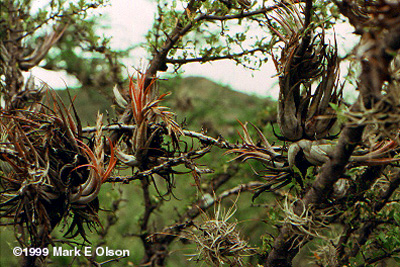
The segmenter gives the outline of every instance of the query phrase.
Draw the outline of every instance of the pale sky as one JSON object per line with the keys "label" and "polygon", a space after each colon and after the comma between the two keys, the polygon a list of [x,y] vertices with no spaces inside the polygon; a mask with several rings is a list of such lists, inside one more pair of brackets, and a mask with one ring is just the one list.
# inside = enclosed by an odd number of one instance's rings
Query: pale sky
{"label": "pale sky", "polygon": [[[156,9],[156,5],[155,1],[145,0],[112,0],[110,5],[96,9],[96,14],[103,14],[99,21],[104,21],[104,25],[110,25],[110,29],[103,29],[98,32],[107,36],[112,36],[111,45],[113,49],[122,49],[145,42],[145,35],[151,27],[154,19]],[[230,86],[232,89],[251,94],[256,94],[262,96],[271,96],[276,99],[278,94],[277,82],[277,78],[272,78],[276,73],[272,60],[265,64],[257,71],[249,70],[237,65],[232,61],[224,60],[205,64],[201,64],[193,63],[183,66],[184,76],[203,76],[221,84]],[[39,68],[34,68],[32,73],[45,81],[54,88],[65,87],[65,83],[70,87],[78,86],[77,81],[74,77],[69,77],[63,72],[48,74],[48,72]],[[344,47],[344,51],[338,51],[342,53],[348,52],[357,41],[351,34],[353,28],[346,24],[340,24],[335,28],[338,35],[338,43],[339,47]],[[146,65],[146,51],[141,48],[136,48],[129,58],[124,59],[123,63],[127,66],[132,66],[136,68],[141,68]],[[131,74],[133,71],[133,67],[126,70]],[[341,76],[345,75],[347,71],[342,69]],[[43,3],[48,1],[44,0],[36,3]]]}
{"label": "pale sky", "polygon": [[[275,69],[272,62],[264,66],[258,71],[251,71],[240,66],[237,66],[235,62],[228,60],[223,60],[205,64],[192,63],[182,66],[183,76],[203,76],[239,91],[257,94],[264,96],[273,95],[277,95],[277,89],[271,91],[272,85],[276,83],[277,79],[271,79],[271,76],[275,74]],[[130,0],[116,0],[111,2],[111,6],[105,7],[105,13],[109,15],[112,28],[108,31],[113,37],[111,44],[114,48],[126,48],[134,44],[145,42],[145,35],[152,26],[156,9],[156,4],[154,1],[144,0],[128,1]],[[128,66],[142,67],[145,63],[146,53],[145,49],[138,48],[132,53],[133,57],[125,60],[124,63]],[[133,72],[133,69],[128,70]]]}

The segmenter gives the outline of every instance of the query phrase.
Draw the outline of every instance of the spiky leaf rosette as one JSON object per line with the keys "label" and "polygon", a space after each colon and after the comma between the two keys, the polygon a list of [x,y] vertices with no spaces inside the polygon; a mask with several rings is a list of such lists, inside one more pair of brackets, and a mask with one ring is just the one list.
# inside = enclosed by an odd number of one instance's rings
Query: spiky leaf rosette
{"label": "spiky leaf rosette", "polygon": [[[296,141],[304,138],[309,139],[318,139],[326,137],[336,120],[335,111],[330,107],[330,103],[340,104],[342,92],[338,87],[338,64],[336,44],[330,44],[325,41],[325,32],[322,22],[310,22],[312,14],[311,7],[303,7],[298,4],[288,4],[276,10],[272,18],[277,25],[270,24],[270,28],[280,39],[284,43],[280,58],[272,56],[279,76],[279,84],[280,88],[278,108],[278,122],[284,140]],[[313,82],[318,82],[316,89],[312,90]]]}
{"label": "spiky leaf rosette", "polygon": [[[159,95],[156,84],[156,79],[152,79],[147,88],[145,74],[138,72],[136,79],[132,76],[129,77],[129,86],[126,93],[121,93],[119,89],[115,87],[114,92],[116,103],[124,112],[121,121],[127,124],[134,125],[134,129],[130,132],[126,132],[120,136],[116,143],[118,143],[117,156],[120,161],[127,166],[137,168],[142,171],[151,169],[153,167],[162,164],[176,156],[180,152],[179,143],[179,137],[184,133],[174,118],[175,114],[166,107],[160,104],[169,93]],[[169,193],[173,183],[172,178],[173,173],[172,169],[163,170],[157,173],[166,181]]]}
{"label": "spiky leaf rosette", "polygon": [[[103,154],[98,152],[94,155],[91,149],[82,142],[80,134],[80,122],[76,123],[71,114],[71,110],[64,106],[53,92],[49,99],[53,106],[40,104],[41,108],[33,110],[28,109],[6,110],[1,110],[0,117],[1,133],[0,154],[2,174],[0,178],[2,188],[0,217],[7,224],[14,224],[17,240],[24,246],[44,246],[52,242],[50,235],[52,231],[62,219],[71,214],[74,218],[68,231],[73,236],[80,234],[85,238],[84,224],[91,226],[98,224],[98,201],[97,197],[101,184],[110,172],[115,163],[114,159],[110,160],[109,168],[104,172],[103,167]],[[95,144],[99,146],[97,139]]]}
{"label": "spiky leaf rosette", "polygon": [[203,261],[211,266],[244,266],[244,258],[251,255],[254,253],[254,249],[250,247],[248,243],[240,237],[240,233],[237,229],[237,222],[228,222],[236,212],[235,203],[226,212],[222,209],[220,201],[216,201],[215,203],[213,216],[209,216],[203,212],[201,222],[195,224],[193,228],[185,231],[182,237],[193,241],[197,247],[197,253],[191,256],[190,260],[194,259]]}

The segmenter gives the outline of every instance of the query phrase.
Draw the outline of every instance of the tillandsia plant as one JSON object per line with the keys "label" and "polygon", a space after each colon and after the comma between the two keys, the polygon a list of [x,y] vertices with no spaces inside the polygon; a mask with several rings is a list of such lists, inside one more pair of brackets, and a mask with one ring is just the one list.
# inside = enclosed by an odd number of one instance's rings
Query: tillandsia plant
{"label": "tillandsia plant", "polygon": [[[382,203],[388,203],[390,197],[397,196],[396,191],[399,184],[398,99],[393,96],[398,95],[397,60],[399,47],[399,3],[384,1],[368,2],[361,6],[355,1],[337,1],[338,8],[362,36],[356,55],[362,66],[358,87],[360,95],[356,103],[344,112],[347,119],[337,137],[330,134],[336,119],[335,111],[329,105],[341,105],[341,92],[337,82],[338,71],[337,44],[325,44],[323,27],[316,31],[320,24],[313,19],[313,1],[306,1],[305,5],[290,3],[278,8],[268,26],[285,43],[280,58],[274,58],[280,81],[280,91],[278,107],[278,121],[281,137],[285,144],[279,147],[271,146],[256,127],[260,141],[253,141],[245,124],[241,124],[244,131],[242,147],[232,149],[228,153],[238,154],[236,158],[244,160],[254,159],[263,163],[264,170],[256,172],[268,182],[260,187],[255,196],[264,191],[278,190],[277,195],[282,195],[284,219],[278,235],[267,252],[266,266],[292,266],[294,257],[306,243],[311,242],[316,246],[314,263],[324,266],[343,266],[348,264],[376,263],[379,257],[385,257],[385,249],[379,249],[377,245],[388,247],[388,256],[398,253],[398,242],[393,240],[389,242],[383,234],[377,237],[381,224],[390,227],[386,232],[397,231],[398,223],[386,223],[390,207]],[[329,228],[334,224],[340,225],[339,229]],[[379,238],[377,242],[371,241],[375,237]],[[373,218],[378,213],[379,219]],[[390,242],[397,244],[391,247]]]}
{"label": "tillandsia plant", "polygon": [[[145,86],[145,75],[139,72],[136,79],[132,76],[129,77],[129,86],[125,95],[121,93],[117,87],[114,87],[114,94],[117,105],[128,114],[130,119],[126,121],[126,125],[134,126],[132,131],[122,135],[118,141],[118,148],[116,154],[119,160],[128,167],[136,168],[141,171],[148,170],[167,161],[167,159],[174,156],[176,151],[179,150],[179,137],[183,135],[183,131],[174,119],[174,114],[166,107],[159,105],[168,94],[158,95],[158,91],[156,85],[156,80],[152,79],[148,86]],[[157,173],[167,181],[170,190],[172,185],[170,173],[164,170]],[[163,140],[165,135],[170,137],[171,148],[168,148],[167,140]]]}
{"label": "tillandsia plant", "polygon": [[[291,4],[277,9],[271,17],[270,28],[284,44],[279,59],[272,55],[279,77],[279,84],[280,88],[278,110],[278,123],[284,140],[297,141],[301,139],[320,139],[328,135],[336,119],[335,112],[331,107],[331,103],[340,105],[342,94],[338,86],[338,71],[339,63],[337,55],[336,41],[332,44],[326,42],[324,24],[321,20],[311,22],[312,12],[310,5],[303,6]],[[313,86],[314,82],[318,83],[313,93]]]}
{"label": "tillandsia plant", "polygon": [[[169,94],[158,95],[158,94],[154,78],[146,88],[145,85],[145,75],[138,72],[138,76],[135,83],[133,76],[129,77],[128,99],[125,99],[115,86],[114,91],[116,101],[120,108],[127,109],[132,113],[131,121],[127,124],[135,125],[135,128],[131,141],[133,152],[137,162],[142,162],[142,164],[147,164],[142,160],[150,153],[158,153],[155,151],[160,147],[154,146],[154,142],[157,142],[157,137],[161,134],[160,130],[164,130],[172,138],[173,146],[178,147],[178,139],[183,133],[180,127],[174,120],[174,113],[170,112],[167,107],[159,106],[160,102]],[[150,129],[150,126],[156,127],[159,123],[159,128]],[[153,143],[153,147],[150,149],[152,143]],[[142,169],[147,167],[143,165]]]}
{"label": "tillandsia plant", "polygon": [[[242,125],[244,135],[240,137],[243,141],[243,146],[229,151],[229,153],[237,153],[239,158],[245,161],[252,158],[262,162],[267,169],[268,174],[263,176],[269,182],[261,189],[265,190],[278,189],[292,182],[293,177],[302,188],[304,186],[303,181],[312,166],[319,166],[328,161],[336,143],[334,135],[330,135],[337,118],[336,112],[330,105],[340,105],[342,101],[342,91],[339,87],[338,76],[339,60],[337,56],[336,41],[332,44],[326,42],[323,22],[316,17],[313,22],[312,4],[309,0],[306,5],[292,4],[285,4],[274,11],[268,24],[273,33],[277,35],[284,45],[281,49],[281,55],[279,59],[272,55],[279,77],[278,123],[280,130],[280,139],[289,143],[287,149],[273,148],[259,129],[255,127],[261,141],[257,147],[249,134],[246,125]],[[391,154],[398,146],[394,140],[381,140],[375,137],[375,141],[357,151],[349,160],[356,165],[381,165],[398,161],[398,159],[393,159]]]}
{"label": "tillandsia plant", "polygon": [[[116,55],[106,47],[107,41],[88,40],[89,50],[104,54],[111,68],[102,68],[107,74],[99,81],[92,83],[101,74],[89,75],[101,68],[80,68],[84,61],[71,57],[81,51],[83,35],[95,36],[87,30],[78,30],[82,37],[71,36],[71,24],[81,29],[80,20],[63,20],[81,14],[93,4],[82,1],[65,9],[66,1],[50,1],[50,13],[42,9],[30,20],[30,1],[10,1],[0,3],[6,19],[0,20],[0,51],[0,72],[3,98],[6,102],[1,111],[0,137],[1,181],[1,225],[13,225],[17,237],[25,247],[43,247],[58,241],[52,238],[56,226],[64,220],[67,224],[67,237],[83,236],[87,240],[92,240],[85,230],[98,225],[99,193],[104,182],[134,183],[140,194],[127,194],[134,205],[144,204],[136,221],[132,216],[126,224],[133,229],[130,233],[123,229],[123,238],[139,238],[143,246],[142,259],[130,258],[128,264],[148,266],[183,265],[167,262],[173,241],[182,236],[183,242],[192,241],[197,248],[192,260],[203,260],[209,265],[231,265],[298,266],[296,260],[309,261],[318,266],[361,266],[372,265],[398,255],[400,250],[399,187],[400,183],[398,134],[399,122],[399,92],[400,6],[398,1],[381,0],[373,1],[346,0],[328,1],[296,0],[286,1],[160,0],[153,29],[147,36],[149,52],[152,56],[147,69],[128,79],[126,90],[120,75]],[[183,128],[176,123],[175,115],[162,104],[166,95],[157,92],[157,74],[193,62],[203,63],[225,59],[230,59],[251,69],[257,69],[272,56],[279,78],[278,118],[280,143],[273,144],[264,128],[240,123],[243,129],[240,143],[230,143],[221,137],[215,138]],[[99,115],[96,126],[82,129],[73,107],[67,108],[53,96],[45,104],[40,90],[35,90],[31,79],[24,85],[21,71],[36,67],[43,58],[46,66],[53,69],[67,64],[66,70],[79,75],[83,86],[90,85],[105,92],[115,84],[114,92],[118,116],[113,124],[103,125]],[[242,194],[242,202],[225,213],[219,205],[211,216],[203,215],[217,202],[244,191],[255,191],[252,206],[260,208],[257,213],[245,213],[245,222],[256,223],[247,233],[256,239],[247,241],[235,220],[250,204]],[[338,69],[341,60],[350,60],[360,64],[360,75],[356,85],[360,95],[355,104],[344,108]],[[345,17],[361,37],[361,43],[343,59],[338,56],[339,46],[334,38],[329,43],[326,32]],[[227,154],[235,154],[235,158],[209,179],[202,179],[201,175],[212,171],[200,167],[197,159],[210,152],[212,146],[228,150]],[[193,180],[176,173],[192,173],[197,187],[185,195],[185,205],[176,206],[176,212],[159,220],[167,199],[181,192],[173,188]],[[112,205],[112,212],[99,234],[101,246],[105,244],[108,230],[118,218],[117,205],[126,199],[119,198]],[[257,175],[254,181],[237,166],[239,161],[256,160],[262,164],[252,166]],[[56,23],[51,34],[42,35],[43,43],[34,32],[51,21]],[[57,42],[63,55],[45,56]],[[254,250],[259,232],[265,232],[261,249]],[[41,259],[27,257],[24,266],[31,266]],[[116,164],[126,171],[109,175]],[[345,119],[339,128],[336,111]],[[94,256],[88,264],[101,265]],[[88,133],[95,133],[90,138],[82,137]],[[110,140],[103,138],[105,132],[110,135]],[[76,240],[62,240],[74,245]]]}
{"label": "tillandsia plant", "polygon": [[[145,250],[145,255],[141,263],[156,266],[162,266],[167,255],[166,244],[172,243],[173,238],[166,234],[161,235],[152,232],[149,228],[150,217],[154,210],[166,200],[166,196],[173,195],[173,189],[175,185],[174,174],[191,173],[199,190],[201,174],[213,172],[207,168],[200,168],[195,161],[209,152],[212,144],[208,142],[202,142],[196,147],[193,141],[190,145],[180,137],[187,134],[192,137],[205,136],[183,130],[175,120],[175,114],[166,107],[160,104],[168,94],[159,95],[156,79],[138,71],[136,79],[130,75],[128,89],[124,91],[114,86],[115,101],[118,109],[122,111],[119,115],[119,123],[112,128],[111,138],[116,146],[115,154],[119,161],[119,168],[131,168],[133,175],[123,177],[110,177],[109,182],[122,182],[127,183],[133,180],[140,180],[145,209],[140,221],[140,231],[138,235],[142,240]],[[165,183],[166,192],[162,193],[156,183],[156,177],[160,177]],[[154,201],[150,193],[150,185],[154,185],[158,201]],[[177,171],[173,168],[179,165],[185,166],[186,171]]]}
{"label": "tillandsia plant", "polygon": [[199,223],[195,223],[192,227],[185,230],[181,237],[190,240],[196,244],[197,248],[197,253],[193,255],[189,255],[191,260],[202,261],[212,266],[224,266],[228,264],[231,266],[244,266],[244,258],[248,257],[255,253],[255,249],[250,247],[250,246],[241,236],[237,226],[238,222],[234,221],[233,217],[236,211],[236,201],[226,212],[219,201],[214,201],[214,207],[213,214],[208,216],[206,212],[202,211],[201,221]]}
{"label": "tillandsia plant", "polygon": [[[327,140],[322,140],[314,141],[303,139],[299,141],[291,143],[288,148],[277,146],[272,146],[259,128],[252,124],[253,127],[256,131],[258,139],[257,140],[250,135],[247,123],[244,124],[239,121],[244,133],[239,135],[243,143],[236,148],[228,150],[225,154],[237,154],[232,160],[240,160],[243,162],[250,160],[255,160],[263,164],[264,170],[255,173],[267,182],[258,186],[252,200],[259,196],[262,192],[269,191],[274,191],[279,189],[294,182],[304,191],[304,181],[306,177],[311,175],[310,170],[315,176],[315,171],[326,162],[327,162],[334,149],[335,141]],[[400,159],[392,156],[398,149],[398,144],[392,140],[386,140],[375,143],[371,148],[359,148],[350,158],[350,162],[354,167],[361,166],[373,166],[384,165],[398,162]]]}
{"label": "tillandsia plant", "polygon": [[[102,183],[107,179],[116,163],[111,145],[111,157],[105,157],[101,128],[102,124],[102,115],[98,116],[95,138],[90,147],[84,142],[81,126],[73,105],[69,109],[59,100],[55,92],[42,89],[35,93],[43,96],[48,91],[48,103],[44,104],[40,99],[26,104],[25,108],[13,109],[2,109],[0,114],[1,140],[0,148],[1,170],[1,206],[0,213],[2,224],[14,226],[16,238],[23,247],[43,248],[54,243],[51,236],[52,232],[63,219],[70,225],[65,235],[67,237],[72,238],[80,234],[86,242],[85,225],[90,229],[99,225],[98,215],[99,207],[98,195]],[[36,266],[44,257],[33,257],[26,258],[24,265],[29,266]],[[75,111],[76,119],[72,117],[71,111]],[[72,216],[72,221],[68,220]]]}
{"label": "tillandsia plant", "polygon": [[[195,177],[199,177],[200,173],[208,172],[207,169],[201,170],[192,160],[207,153],[210,149],[209,144],[201,144],[199,150],[194,149],[192,144],[190,148],[187,143],[182,141],[180,137],[185,135],[185,132],[180,126],[175,120],[175,114],[167,107],[159,105],[169,93],[159,95],[156,83],[156,79],[152,78],[148,85],[145,85],[146,75],[139,72],[135,81],[131,75],[129,78],[129,87],[126,93],[122,93],[117,87],[114,87],[115,102],[123,112],[120,116],[120,121],[125,122],[115,126],[111,137],[117,145],[116,151],[116,155],[124,167],[130,167],[137,171],[139,176],[145,173],[149,176],[154,173],[158,174],[167,181],[169,190],[172,184],[169,176],[175,173],[171,167],[181,164],[184,164],[192,173]],[[185,144],[184,148],[180,149],[183,142]],[[190,130],[186,132],[191,134]]]}

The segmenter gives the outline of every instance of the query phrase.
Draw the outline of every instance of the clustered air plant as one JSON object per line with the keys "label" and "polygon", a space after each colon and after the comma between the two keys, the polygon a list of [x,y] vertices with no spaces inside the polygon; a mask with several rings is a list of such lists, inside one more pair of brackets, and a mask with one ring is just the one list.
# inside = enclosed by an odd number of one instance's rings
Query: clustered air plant
{"label": "clustered air plant", "polygon": [[197,150],[190,147],[185,143],[185,148],[181,150],[181,142],[180,137],[185,135],[178,123],[174,120],[175,114],[166,107],[159,105],[169,93],[159,95],[156,83],[156,79],[152,79],[146,86],[146,75],[138,72],[136,80],[131,76],[129,79],[129,86],[127,92],[122,92],[116,87],[114,87],[114,93],[117,106],[125,112],[120,115],[120,120],[124,123],[121,127],[121,131],[117,130],[112,137],[116,144],[116,156],[125,167],[134,168],[137,172],[150,171],[145,178],[152,177],[152,171],[164,179],[167,185],[168,193],[172,192],[173,182],[172,177],[176,173],[171,167],[182,164],[193,174],[197,183],[201,174],[211,170],[198,168],[193,159],[200,157],[209,151],[209,147],[205,146]]}
{"label": "clustered air plant", "polygon": [[[83,139],[81,126],[73,105],[68,108],[62,103],[54,91],[50,91],[43,88],[35,93],[41,97],[32,102],[25,102],[23,107],[0,110],[0,127],[1,133],[0,154],[1,172],[0,181],[2,190],[0,195],[1,201],[0,217],[3,224],[14,225],[16,237],[23,247],[45,247],[52,243],[51,233],[64,218],[69,227],[64,236],[71,238],[80,234],[86,242],[85,225],[91,229],[100,223],[98,218],[99,204],[98,196],[101,186],[110,174],[116,163],[112,146],[110,146],[111,156],[104,155],[104,142],[101,131],[102,125],[102,116],[98,115],[95,137],[87,145]],[[47,104],[43,104],[42,98],[47,91]],[[73,111],[76,117],[71,116]]]}
{"label": "clustered air plant", "polygon": [[[319,139],[329,135],[332,127],[336,120],[335,111],[330,107],[331,103],[340,105],[342,100],[342,90],[338,88],[338,72],[339,62],[337,56],[336,40],[333,45],[325,41],[325,31],[322,22],[310,22],[311,9],[300,5],[283,5],[283,7],[276,10],[269,25],[272,32],[276,34],[284,45],[281,49],[281,55],[278,59],[273,53],[273,58],[279,77],[280,90],[278,104],[278,122],[281,132],[285,140],[296,141],[303,139]],[[314,82],[319,82],[314,90],[313,86]],[[277,25],[272,25],[273,21]]]}
{"label": "clustered air plant", "polygon": [[[341,105],[342,94],[338,84],[338,70],[339,62],[337,56],[336,41],[334,45],[325,42],[324,26],[315,22],[310,22],[311,11],[306,7],[299,5],[284,5],[276,10],[269,25],[271,30],[280,38],[284,45],[281,49],[281,58],[273,57],[278,72],[280,89],[278,111],[278,122],[281,136],[277,137],[287,144],[282,147],[271,145],[260,129],[253,125],[258,135],[259,142],[254,141],[251,137],[246,124],[240,123],[243,129],[243,135],[240,136],[244,145],[226,152],[238,154],[235,158],[243,160],[254,159],[263,163],[266,170],[261,175],[268,182],[256,193],[255,197],[265,190],[269,191],[279,189],[295,181],[304,190],[304,179],[310,175],[310,167],[318,167],[323,165],[329,158],[333,151],[336,141],[336,136],[331,135],[337,116],[330,104]],[[366,165],[380,165],[392,163],[398,161],[393,155],[398,148],[398,144],[394,141],[375,138],[373,142],[355,152],[350,160],[355,166]],[[317,168],[314,168],[312,175],[316,174]],[[314,83],[319,83],[315,88]]]}
{"label": "clustered air plant", "polygon": [[[388,73],[382,73],[394,78],[382,85],[383,95],[382,99],[373,99],[359,98],[358,103],[343,114],[348,118],[347,127],[366,127],[361,145],[349,153],[347,163],[337,163],[341,160],[331,161],[337,151],[337,143],[344,142],[333,135],[334,130],[340,134],[340,127],[336,126],[337,118],[336,111],[343,109],[342,94],[338,81],[338,70],[339,62],[335,40],[333,44],[325,42],[325,33],[322,22],[312,21],[312,1],[306,1],[306,5],[284,4],[270,16],[269,27],[283,43],[280,57],[272,56],[278,73],[280,90],[278,108],[279,139],[284,142],[282,146],[272,146],[267,140],[260,129],[254,126],[259,140],[253,141],[246,124],[240,123],[243,129],[242,145],[228,151],[227,154],[236,154],[235,158],[244,161],[251,159],[262,162],[264,169],[255,173],[267,181],[264,185],[260,185],[254,195],[253,200],[263,192],[270,191],[283,190],[286,197],[282,206],[284,217],[282,230],[271,254],[275,262],[270,261],[268,267],[279,263],[286,251],[296,251],[303,245],[313,239],[323,240],[338,248],[336,255],[329,260],[327,254],[332,255],[332,249],[324,254],[319,249],[314,258],[328,267],[327,262],[346,261],[347,253],[356,255],[360,249],[348,239],[356,222],[362,224],[357,216],[364,213],[369,214],[367,210],[357,213],[365,200],[370,201],[390,195],[398,184],[396,178],[389,174],[398,166],[399,157],[398,128],[398,66],[395,60]],[[324,177],[324,182],[320,179],[324,170],[339,171],[339,164],[343,164],[344,172],[329,189],[325,188],[331,177]],[[325,236],[329,226],[335,222],[348,226],[340,240],[331,236]],[[370,45],[374,42],[367,39],[360,49],[367,52],[363,56],[375,61],[373,53],[381,48]],[[352,222],[344,223],[348,214],[357,214]],[[383,9],[387,10],[389,15],[397,9],[385,6],[382,0]],[[377,204],[367,208],[371,210],[380,210],[384,205]],[[371,73],[377,76],[361,78],[381,80],[377,73]],[[364,236],[358,237],[358,242],[364,242],[368,239]],[[321,192],[330,190],[330,194],[325,197]],[[370,231],[367,223],[362,231]],[[350,246],[353,251],[349,253],[346,246]],[[373,13],[368,18],[379,16]],[[363,100],[370,103],[364,105]],[[327,163],[332,164],[326,168]]]}
{"label": "clustered air plant", "polygon": [[160,151],[154,151],[160,148],[160,144],[156,145],[157,142],[160,141],[158,137],[166,131],[171,138],[174,146],[178,146],[178,139],[183,133],[180,127],[174,120],[174,113],[170,112],[167,107],[158,105],[168,94],[158,95],[154,78],[149,85],[145,88],[145,75],[139,73],[135,83],[133,76],[129,77],[129,87],[128,96],[125,98],[115,86],[114,92],[117,103],[121,109],[131,111],[131,119],[126,124],[135,125],[135,129],[132,134],[131,141],[131,146],[138,164],[149,164],[142,161],[153,153],[163,153]]}
{"label": "clustered air plant", "polygon": [[262,175],[267,181],[266,185],[261,187],[254,197],[266,190],[275,190],[292,183],[293,179],[304,190],[304,180],[310,167],[318,161],[318,166],[325,162],[328,153],[320,147],[328,149],[334,147],[328,139],[334,138],[331,134],[336,121],[335,109],[331,108],[331,104],[341,105],[342,92],[338,85],[338,68],[339,64],[337,56],[336,42],[331,44],[325,40],[325,33],[323,23],[311,22],[311,10],[309,6],[283,4],[270,17],[269,26],[273,33],[277,35],[282,43],[280,58],[272,54],[279,77],[280,90],[278,104],[278,116],[277,120],[280,130],[279,139],[288,143],[282,148],[274,148],[268,143],[260,130],[255,127],[261,142],[259,146],[250,138],[247,128],[242,125],[244,132],[243,147],[229,151],[239,154],[238,158],[245,160],[253,158],[262,162],[267,169]]}
{"label": "clustered air plant", "polygon": [[[301,199],[296,199],[294,200],[286,196],[283,202],[282,206],[282,210],[284,214],[284,222],[290,227],[292,231],[306,236],[310,238],[320,238],[326,240],[332,238],[332,233],[336,233],[335,232],[334,228],[329,226],[329,223],[337,214],[333,208],[328,208],[322,211],[320,210],[314,210],[310,207],[305,207],[305,206]],[[297,205],[303,206],[302,213],[298,214],[294,211]]]}
{"label": "clustered air plant", "polygon": [[313,251],[313,256],[312,261],[309,262],[311,263],[315,263],[319,264],[316,266],[336,266],[338,265],[337,254],[335,247],[330,243],[325,241],[323,244]]}
{"label": "clustered air plant", "polygon": [[360,111],[354,111],[347,109],[343,111],[343,115],[348,119],[349,123],[356,125],[366,125],[368,129],[365,134],[364,138],[371,143],[377,142],[379,140],[387,138],[395,140],[398,144],[400,140],[399,137],[400,133],[398,130],[400,127],[399,119],[400,115],[400,88],[399,84],[400,80],[400,58],[398,55],[391,65],[389,70],[392,78],[388,83],[384,85],[384,90],[385,92],[382,99],[375,104],[373,108],[368,108],[364,106],[364,103],[360,103],[361,109]]}
{"label": "clustered air plant", "polygon": [[[167,194],[171,193],[174,186],[173,175],[179,172],[172,170],[174,166],[183,165],[195,178],[196,184],[200,187],[200,175],[212,170],[198,167],[194,160],[209,152],[211,145],[205,143],[196,148],[179,139],[185,133],[174,120],[175,114],[159,104],[167,94],[158,95],[155,79],[150,79],[149,85],[145,87],[146,79],[144,74],[138,73],[137,80],[129,76],[129,86],[125,96],[115,87],[114,92],[118,107],[123,109],[119,124],[103,126],[103,116],[98,113],[96,126],[83,129],[71,98],[71,104],[68,108],[53,90],[45,88],[19,92],[8,106],[0,110],[0,155],[1,175],[0,216],[2,225],[14,225],[16,237],[23,247],[45,247],[53,243],[52,232],[62,221],[68,227],[64,237],[71,238],[81,235],[85,242],[89,242],[86,229],[92,230],[101,224],[98,217],[100,205],[98,197],[102,184],[106,182],[128,182],[132,180],[141,180],[146,206],[145,218],[149,217],[154,208],[147,188],[152,182],[161,197],[153,175],[158,175],[166,182]],[[109,177],[118,161],[119,169],[132,168],[133,175],[126,179],[119,176]],[[43,260],[43,257],[28,257],[27,265]],[[110,138],[103,137],[105,129],[112,130]],[[141,227],[146,230],[148,220],[143,220]],[[203,135],[187,131],[191,135],[203,137]],[[146,243],[147,237],[143,235],[143,239]],[[87,135],[94,131],[92,137]],[[180,148],[185,143],[184,149]]]}
{"label": "clustered air plant", "polygon": [[[359,104],[359,110],[346,110],[343,113],[352,125],[364,125],[368,128],[364,132],[365,138],[373,142],[377,140],[388,138],[399,142],[399,121],[400,111],[399,106],[400,86],[400,58],[397,52],[394,50],[387,51],[391,62],[384,59],[380,62],[374,58],[376,51],[380,49],[377,40],[382,41],[377,36],[384,36],[380,32],[375,30],[383,28],[390,29],[398,25],[398,10],[397,3],[390,3],[390,1],[379,1],[366,3],[362,5],[358,5],[349,0],[349,3],[343,3],[338,6],[342,13],[350,19],[357,32],[361,30],[363,27],[376,28],[370,32],[374,34],[365,34],[358,45],[357,50],[360,52],[356,55],[358,59],[362,59],[361,66],[365,67],[366,60],[372,59],[378,66],[388,63],[388,67],[381,70],[377,73],[366,71],[366,76],[359,76],[363,80],[367,76],[372,77],[378,81],[384,80],[377,97],[375,90],[371,92],[368,99],[373,99],[373,106],[364,99],[360,99]],[[385,16],[381,16],[383,9]],[[388,44],[393,41],[389,40]],[[399,42],[394,41],[395,44]],[[373,87],[371,85],[366,87]]]}
{"label": "clustered air plant", "polygon": [[227,265],[232,266],[243,266],[245,257],[250,256],[254,253],[254,249],[250,247],[246,241],[242,239],[238,230],[236,221],[230,222],[229,221],[236,212],[235,203],[225,212],[221,207],[221,203],[217,200],[214,204],[214,213],[212,216],[208,216],[205,212],[202,212],[201,221],[197,223],[190,229],[186,229],[181,237],[190,240],[196,244],[197,247],[195,255],[194,253],[189,260],[199,260],[203,261],[211,266],[223,266]]}

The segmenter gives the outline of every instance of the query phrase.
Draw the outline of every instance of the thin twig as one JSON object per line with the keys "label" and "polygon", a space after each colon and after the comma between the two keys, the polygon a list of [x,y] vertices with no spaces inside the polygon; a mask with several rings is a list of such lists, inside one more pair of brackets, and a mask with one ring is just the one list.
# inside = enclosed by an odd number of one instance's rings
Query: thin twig
{"label": "thin twig", "polygon": [[[226,149],[230,149],[237,148],[240,146],[233,144],[232,144],[225,140],[221,138],[216,138],[208,136],[204,134],[189,130],[183,130],[184,135],[188,137],[192,137],[197,139],[205,143],[214,145],[220,147],[218,148]],[[117,130],[126,131],[131,131],[135,129],[136,129],[136,125],[116,124],[114,125],[103,126],[102,129],[104,131],[119,131]],[[94,126],[92,127],[87,127],[83,128],[82,132],[85,133],[91,133],[96,131],[96,127]]]}
{"label": "thin twig", "polygon": [[255,48],[257,49],[246,50],[240,53],[223,55],[221,56],[209,56],[194,58],[186,58],[178,59],[168,58],[166,59],[166,63],[175,64],[180,64],[180,65],[188,63],[201,62],[209,62],[227,59],[233,59],[241,57],[245,55],[251,55],[257,52],[268,52],[264,49],[260,48]]}
{"label": "thin twig", "polygon": [[110,182],[114,183],[117,182],[128,183],[131,181],[136,180],[140,180],[146,177],[148,177],[161,171],[165,169],[185,163],[189,158],[195,158],[200,157],[206,154],[210,151],[211,147],[208,146],[200,150],[192,151],[186,152],[188,153],[183,153],[179,156],[174,158],[167,159],[167,161],[148,170],[139,172],[131,176],[123,176],[125,177],[119,176],[110,177],[104,182]]}

